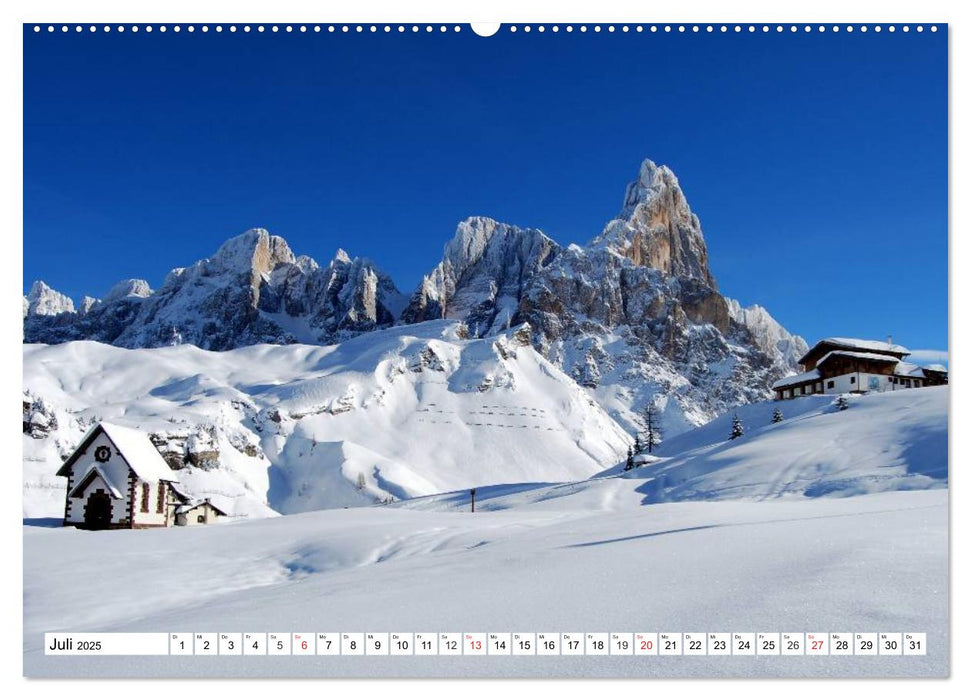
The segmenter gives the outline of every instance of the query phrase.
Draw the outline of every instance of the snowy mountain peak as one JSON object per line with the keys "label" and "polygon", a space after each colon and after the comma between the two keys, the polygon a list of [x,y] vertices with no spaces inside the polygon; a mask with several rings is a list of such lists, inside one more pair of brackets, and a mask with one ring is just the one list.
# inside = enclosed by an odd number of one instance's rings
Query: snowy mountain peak
{"label": "snowy mountain peak", "polygon": [[27,302],[27,314],[35,316],[55,316],[65,313],[73,313],[75,309],[73,301],[67,296],[49,287],[45,282],[39,280],[34,282],[26,298]]}
{"label": "snowy mountain peak", "polygon": [[523,250],[528,249],[537,243],[553,242],[538,229],[523,228],[499,222],[491,218],[482,216],[472,216],[460,222],[453,237],[446,246],[444,260],[452,265],[454,271],[460,275],[469,268],[480,262],[484,256],[491,256],[501,253],[500,248],[516,247]]}
{"label": "snowy mountain peak", "polygon": [[495,332],[514,322],[520,299],[536,272],[554,259],[560,250],[559,246],[538,229],[522,228],[499,222],[487,217],[475,216],[460,222],[453,237],[446,246],[442,262],[424,279],[402,315],[402,320],[411,323],[437,318],[461,319],[467,323],[473,335],[480,336]]}
{"label": "snowy mountain peak", "polygon": [[[130,297],[143,298],[149,297],[153,292],[148,282],[142,279],[127,279],[119,282],[108,292],[103,301],[107,304],[122,299]],[[90,299],[90,297],[85,297],[85,300]]]}
{"label": "snowy mountain peak", "polygon": [[78,310],[79,315],[84,315],[90,312],[102,300],[86,295],[81,300]]}
{"label": "snowy mountain peak", "polygon": [[335,263],[351,263],[351,258],[347,252],[342,248],[338,248],[332,260],[334,264]]}
{"label": "snowy mountain peak", "polygon": [[623,209],[619,218],[629,218],[637,206],[647,202],[658,194],[665,187],[680,187],[677,178],[667,165],[658,166],[652,159],[645,159],[641,164],[637,180],[628,184],[625,194]]}
{"label": "snowy mountain peak", "polygon": [[279,264],[291,264],[295,262],[295,257],[285,240],[278,236],[274,236],[264,229],[254,228],[226,241],[211,260],[217,269],[266,274],[270,272]]}
{"label": "snowy mountain peak", "polygon": [[637,265],[658,269],[666,275],[699,280],[712,289],[717,288],[708,266],[708,255],[699,219],[691,210],[677,178],[667,166],[659,166],[647,158],[641,165],[637,179],[627,185],[622,210],[591,243],[592,248],[605,248],[631,260]]}

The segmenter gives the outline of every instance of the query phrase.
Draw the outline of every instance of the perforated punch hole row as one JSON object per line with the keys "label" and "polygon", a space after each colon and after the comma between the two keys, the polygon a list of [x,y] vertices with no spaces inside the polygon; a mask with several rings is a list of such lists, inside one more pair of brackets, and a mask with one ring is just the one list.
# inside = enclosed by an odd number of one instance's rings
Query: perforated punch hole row
{"label": "perforated punch hole row", "polygon": [[[652,32],[705,33],[722,32],[748,33],[793,32],[797,31],[824,33],[828,31],[835,33],[872,30],[875,34],[885,30],[892,33],[898,30],[908,34],[912,29],[917,33],[938,31],[938,25],[772,25],[619,25],[509,25],[474,23],[469,26],[472,32],[481,37],[493,36],[501,31],[544,34],[548,31],[552,34],[579,32],[635,33]],[[176,25],[45,25],[33,25],[33,32],[63,33],[87,31],[91,33],[100,32],[137,33],[141,30],[146,33],[171,31],[178,33],[184,30],[192,33],[198,30],[204,34],[210,31],[235,33],[240,26],[243,33],[257,32],[314,33],[328,32],[359,33],[433,33],[462,32],[462,25],[323,25],[317,24],[283,25]]]}

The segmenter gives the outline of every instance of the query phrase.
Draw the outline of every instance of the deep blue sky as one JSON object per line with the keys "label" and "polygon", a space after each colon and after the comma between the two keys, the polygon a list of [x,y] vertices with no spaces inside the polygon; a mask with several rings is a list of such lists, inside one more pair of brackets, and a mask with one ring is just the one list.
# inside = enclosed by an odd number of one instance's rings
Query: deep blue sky
{"label": "deep blue sky", "polygon": [[309,254],[325,265],[338,247],[374,260],[408,293],[437,261],[458,220],[475,213],[543,230],[560,243],[587,243],[619,209],[625,186],[646,156],[672,167],[704,229],[712,268],[723,294],[766,306],[782,323],[811,342],[824,335],[887,336],[915,348],[947,348],[947,34],[940,32],[734,34],[515,33],[482,38],[471,33],[313,34],[36,33],[24,28],[24,286],[39,278],[73,297],[102,295],[120,278],[143,277],[156,287],[169,269],[211,255],[224,239],[258,225],[286,238],[297,254]]}

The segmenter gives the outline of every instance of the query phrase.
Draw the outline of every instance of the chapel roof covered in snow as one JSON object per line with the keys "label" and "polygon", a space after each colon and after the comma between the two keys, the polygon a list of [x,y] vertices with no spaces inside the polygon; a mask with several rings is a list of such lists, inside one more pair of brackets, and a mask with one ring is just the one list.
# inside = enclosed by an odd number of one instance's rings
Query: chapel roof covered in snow
{"label": "chapel roof covered in snow", "polygon": [[149,482],[163,481],[179,482],[178,474],[170,468],[149,438],[147,434],[136,429],[102,421],[91,428],[74,451],[67,459],[57,473],[60,476],[67,476],[71,467],[81,456],[94,439],[101,433],[105,434],[121,455],[129,466],[141,480]]}

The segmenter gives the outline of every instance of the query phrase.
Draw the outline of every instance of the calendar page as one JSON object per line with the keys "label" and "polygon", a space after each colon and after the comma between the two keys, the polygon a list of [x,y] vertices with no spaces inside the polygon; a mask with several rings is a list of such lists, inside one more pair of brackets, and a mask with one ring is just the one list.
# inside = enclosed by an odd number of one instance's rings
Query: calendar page
{"label": "calendar page", "polygon": [[940,678],[950,675],[948,520],[948,27],[947,23],[391,22],[99,22],[23,24],[23,674],[31,678]]}

